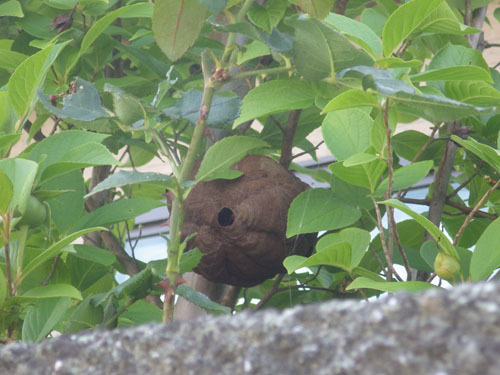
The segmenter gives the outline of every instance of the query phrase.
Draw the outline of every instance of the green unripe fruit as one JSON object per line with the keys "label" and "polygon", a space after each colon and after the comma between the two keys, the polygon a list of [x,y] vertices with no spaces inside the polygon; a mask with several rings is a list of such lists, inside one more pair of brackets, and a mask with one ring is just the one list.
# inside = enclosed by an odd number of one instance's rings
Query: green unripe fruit
{"label": "green unripe fruit", "polygon": [[44,223],[46,221],[48,212],[47,211],[47,207],[34,196],[30,195],[28,199],[28,204],[27,202],[26,210],[23,216],[17,225],[23,226],[21,225],[27,225],[31,227],[34,227]]}
{"label": "green unripe fruit", "polygon": [[434,270],[437,275],[443,279],[449,281],[454,281],[456,276],[460,270],[460,263],[456,258],[441,252],[437,254],[434,264]]}

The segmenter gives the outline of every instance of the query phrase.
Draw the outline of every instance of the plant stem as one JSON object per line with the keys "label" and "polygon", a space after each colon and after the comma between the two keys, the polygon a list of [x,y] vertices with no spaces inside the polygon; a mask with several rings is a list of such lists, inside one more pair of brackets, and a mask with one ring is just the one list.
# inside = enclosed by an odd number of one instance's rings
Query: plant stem
{"label": "plant stem", "polygon": [[24,258],[25,246],[29,228],[28,225],[22,225],[19,231],[18,248],[17,258],[16,279],[17,279],[21,276],[22,272],[23,262]]}
{"label": "plant stem", "polygon": [[[231,32],[233,33],[229,33],[228,38],[226,42],[225,49],[221,61],[223,66],[227,65],[229,61],[233,49],[232,47],[235,42],[236,37],[236,33]],[[254,0],[245,0],[243,4],[234,21],[235,23],[241,22],[246,15],[248,11],[253,4]]]}
{"label": "plant stem", "polygon": [[[170,239],[168,245],[168,258],[166,272],[169,283],[168,288],[171,288],[173,294],[175,292],[176,280],[179,274],[180,246],[181,233],[183,224],[184,186],[185,182],[190,178],[197,155],[198,156],[205,128],[205,123],[208,116],[213,96],[216,89],[215,83],[210,73],[209,58],[206,53],[202,53],[201,58],[201,62],[204,78],[204,88],[199,115],[183,166],[178,177],[175,195],[172,205],[172,211],[170,217]],[[165,299],[162,317],[163,322],[168,322],[173,319],[174,307],[174,298],[166,294]]]}
{"label": "plant stem", "polygon": [[13,297],[12,282],[11,267],[9,250],[10,232],[10,216],[7,214],[3,215],[2,216],[4,236],[4,247],[6,267],[6,273],[8,293],[9,297]]}
{"label": "plant stem", "polygon": [[455,246],[457,245],[464,231],[471,221],[475,214],[482,206],[491,193],[497,189],[500,185],[500,178],[483,196],[470,213],[469,213],[464,222],[457,233],[454,239],[453,244]]}
{"label": "plant stem", "polygon": [[296,70],[292,67],[285,66],[282,66],[278,67],[248,71],[239,72],[231,77],[234,80],[246,78],[259,75],[267,75],[286,72],[292,72]]}

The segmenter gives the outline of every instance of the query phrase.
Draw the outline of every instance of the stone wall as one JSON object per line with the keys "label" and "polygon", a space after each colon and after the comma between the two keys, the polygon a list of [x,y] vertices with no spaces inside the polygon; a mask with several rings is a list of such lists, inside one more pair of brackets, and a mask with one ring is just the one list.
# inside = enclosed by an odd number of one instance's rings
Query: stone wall
{"label": "stone wall", "polygon": [[465,284],[449,291],[433,290],[420,295],[397,294],[369,303],[354,301],[338,301],[297,307],[283,311],[265,311],[257,313],[244,313],[233,316],[213,317],[164,325],[148,325],[112,331],[100,331],[64,336],[37,344],[14,343],[0,347],[0,375],[114,374],[147,375],[180,374],[226,374],[235,375],[242,374],[297,375],[318,374],[333,375],[337,374],[362,375],[380,374],[409,375],[484,375],[500,373],[500,284],[494,283]]}

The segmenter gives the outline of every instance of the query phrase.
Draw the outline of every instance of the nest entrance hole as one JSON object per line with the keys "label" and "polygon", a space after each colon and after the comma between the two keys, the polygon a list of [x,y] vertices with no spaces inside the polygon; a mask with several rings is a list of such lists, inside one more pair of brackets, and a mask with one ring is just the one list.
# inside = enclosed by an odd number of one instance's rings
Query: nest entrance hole
{"label": "nest entrance hole", "polygon": [[226,207],[224,207],[219,211],[217,219],[219,225],[223,227],[227,227],[232,225],[234,223],[235,217],[234,212],[230,209]]}

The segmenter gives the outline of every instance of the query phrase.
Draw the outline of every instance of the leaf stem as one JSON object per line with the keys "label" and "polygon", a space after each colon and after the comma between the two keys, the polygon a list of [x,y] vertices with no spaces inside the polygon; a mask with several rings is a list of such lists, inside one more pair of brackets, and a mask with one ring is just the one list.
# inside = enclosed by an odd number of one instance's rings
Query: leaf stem
{"label": "leaf stem", "polygon": [[[221,57],[222,66],[226,66],[228,64],[236,37],[236,33],[232,32],[228,35],[222,59]],[[250,8],[253,4],[255,0],[245,0],[233,23],[241,22],[246,15]]]}
{"label": "leaf stem", "polygon": [[234,80],[246,78],[259,75],[267,75],[280,73],[287,72],[293,72],[296,70],[292,67],[286,66],[279,66],[281,67],[277,67],[257,70],[239,72],[230,78]]}

